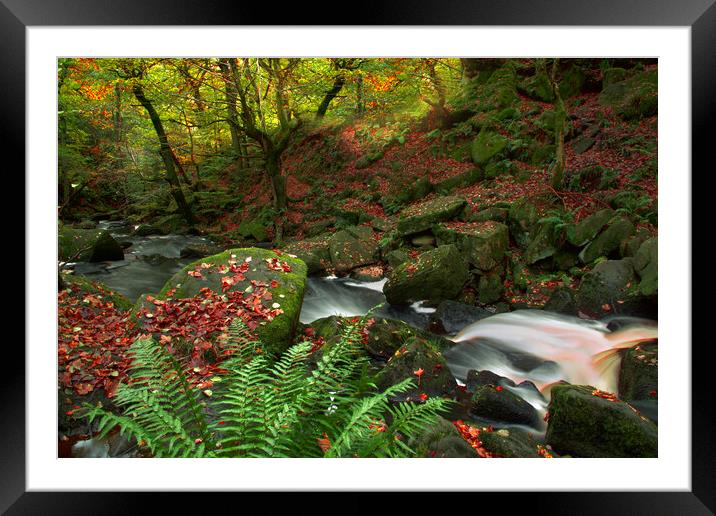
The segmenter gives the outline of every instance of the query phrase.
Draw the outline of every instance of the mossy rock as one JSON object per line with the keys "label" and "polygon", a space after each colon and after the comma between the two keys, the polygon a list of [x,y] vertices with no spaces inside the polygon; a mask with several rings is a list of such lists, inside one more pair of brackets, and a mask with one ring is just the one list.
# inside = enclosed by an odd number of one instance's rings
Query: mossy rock
{"label": "mossy rock", "polygon": [[647,240],[640,246],[634,257],[634,267],[641,280],[639,284],[639,289],[641,293],[647,296],[658,295],[658,240],[656,237]]}
{"label": "mossy rock", "polygon": [[473,162],[477,165],[483,165],[496,156],[508,145],[508,139],[496,132],[488,129],[483,129],[473,141],[471,147],[471,155]]}
{"label": "mossy rock", "polygon": [[498,272],[493,271],[480,275],[478,286],[478,298],[480,303],[485,304],[493,303],[501,299],[504,289],[502,276]]}
{"label": "mossy rock", "polygon": [[131,310],[134,305],[128,298],[114,291],[104,284],[100,282],[90,280],[82,276],[71,274],[63,274],[62,278],[65,288],[78,287],[80,292],[88,294],[92,294],[112,302],[115,308],[122,311]]}
{"label": "mossy rock", "polygon": [[580,247],[589,243],[615,215],[614,210],[607,208],[594,213],[576,224],[568,227],[566,235],[569,242],[574,245]]}
{"label": "mossy rock", "polygon": [[124,253],[122,247],[107,231],[92,229],[75,229],[65,226],[59,229],[58,238],[58,260],[65,261],[98,262],[124,260]]}
{"label": "mossy rock", "polygon": [[538,142],[533,142],[528,146],[527,151],[529,158],[529,162],[533,165],[544,165],[548,164],[555,159],[556,153],[556,147],[552,144],[546,144]]}
{"label": "mossy rock", "polygon": [[192,258],[196,259],[217,254],[224,250],[224,247],[214,244],[210,244],[198,243],[187,246],[180,251],[180,258]]}
{"label": "mossy rock", "polygon": [[636,74],[623,80],[607,84],[602,91],[599,99],[601,104],[612,107],[616,113],[626,120],[637,120],[658,114],[658,69],[651,69]]}
{"label": "mossy rock", "polygon": [[408,445],[415,450],[417,457],[426,458],[478,458],[478,454],[462,437],[459,432],[451,422],[439,416],[436,423],[420,431],[415,434],[411,435]]}
{"label": "mossy rock", "polygon": [[433,224],[442,221],[450,220],[459,216],[464,209],[467,203],[465,199],[460,197],[439,197],[432,200],[408,207],[401,212],[401,217],[397,225],[397,230],[401,235],[405,236],[425,231],[431,228]]}
{"label": "mossy rock", "polygon": [[409,304],[413,301],[455,299],[469,279],[468,265],[455,245],[444,245],[435,249],[422,253],[417,259],[406,262],[395,268],[389,275],[383,291],[389,303],[399,305]]}
{"label": "mossy rock", "polygon": [[336,271],[341,272],[345,272],[359,266],[375,263],[377,260],[378,243],[373,237],[373,233],[370,227],[355,226],[338,231],[331,236],[328,242],[331,260]]}
{"label": "mossy rock", "polygon": [[480,440],[482,444],[482,448],[491,453],[493,457],[510,458],[537,458],[541,457],[538,446],[542,445],[525,431],[517,428],[505,428],[488,432],[483,430],[480,434]]}
{"label": "mossy rock", "polygon": [[607,260],[596,265],[593,270],[583,276],[576,294],[577,307],[580,312],[592,317],[599,317],[617,312],[621,315],[631,315],[652,318],[656,317],[656,300],[641,294],[636,283],[636,278],[633,266],[633,259],[629,258],[618,260]]}
{"label": "mossy rock", "polygon": [[581,67],[573,64],[570,68],[563,72],[559,82],[560,95],[565,99],[572,97],[581,93],[586,81],[586,77]]}
{"label": "mossy rock", "polygon": [[579,255],[580,260],[585,264],[590,263],[600,257],[608,257],[617,253],[622,242],[633,235],[635,232],[635,226],[630,220],[624,217],[618,217],[613,219],[601,233],[585,247]]}
{"label": "mossy rock", "polygon": [[145,237],[143,236],[161,235],[165,234],[162,229],[150,224],[141,224],[134,230],[133,235]]}
{"label": "mossy rock", "polygon": [[468,217],[469,222],[482,222],[491,221],[506,222],[509,210],[506,208],[493,207],[489,207],[475,212]]}
{"label": "mossy rock", "polygon": [[512,106],[518,101],[517,90],[517,75],[516,70],[513,64],[508,62],[499,68],[490,73],[485,75],[487,78],[482,89],[482,98],[480,103],[486,110],[501,110]]}
{"label": "mossy rock", "polygon": [[239,226],[236,231],[238,234],[244,238],[252,238],[257,242],[264,242],[268,240],[268,231],[265,225],[257,219],[252,219],[250,220],[244,220]]}
{"label": "mossy rock", "polygon": [[309,275],[320,273],[332,267],[329,245],[330,234],[289,243],[283,246],[283,250],[287,253],[291,254],[302,260],[307,265],[307,271]]}
{"label": "mossy rock", "polygon": [[454,176],[436,184],[433,189],[442,195],[446,195],[456,188],[461,187],[469,186],[478,182],[484,179],[485,175],[484,171],[479,168],[475,168],[465,172]]}
{"label": "mossy rock", "polygon": [[612,67],[604,70],[603,73],[602,85],[603,89],[605,89],[612,84],[620,82],[626,79],[628,74],[626,69],[619,67]]}
{"label": "mossy rock", "polygon": [[654,342],[646,342],[624,351],[622,358],[619,376],[619,385],[618,390],[620,398],[628,401],[637,400],[657,400],[658,378],[658,344]]}
{"label": "mossy rock", "polygon": [[[377,317],[371,317],[371,323],[367,325],[367,334],[362,342],[367,355],[376,360],[386,362],[414,336],[429,342],[433,348],[441,351],[452,347],[454,343],[444,338],[413,327],[402,321]],[[342,333],[342,327],[354,318],[338,316],[329,316],[312,322],[308,326],[314,329],[316,335],[323,337],[329,345],[335,343]]]}
{"label": "mossy rock", "polygon": [[556,205],[554,197],[547,195],[537,195],[520,198],[512,204],[508,212],[507,224],[511,235],[517,245],[526,250],[539,227],[538,222],[546,213],[550,209],[554,208]]}
{"label": "mossy rock", "polygon": [[[426,394],[432,397],[450,395],[454,394],[457,384],[449,369],[445,360],[438,347],[429,340],[418,337],[411,337],[396,351],[376,377],[376,383],[381,390],[387,388],[409,378],[415,380],[415,387],[398,396],[403,400],[418,401],[421,394]],[[422,370],[420,375],[415,373]]]}
{"label": "mossy rock", "polygon": [[596,165],[585,167],[577,171],[572,171],[568,172],[565,178],[566,183],[565,187],[567,190],[579,192],[588,192],[613,188],[618,185],[618,178],[619,174],[617,170]]}
{"label": "mossy rock", "polygon": [[578,313],[577,304],[574,292],[568,288],[561,288],[554,291],[544,306],[543,310],[567,315],[576,316]]}
{"label": "mossy rock", "polygon": [[478,417],[495,422],[521,424],[531,426],[538,423],[539,417],[535,408],[519,396],[508,389],[498,385],[478,385],[471,399],[471,413]]}
{"label": "mossy rock", "polygon": [[517,86],[518,90],[528,97],[528,98],[542,102],[553,102],[555,98],[547,73],[538,71],[534,75],[523,79]]}
{"label": "mossy rock", "polygon": [[453,244],[457,247],[470,264],[484,272],[491,270],[500,264],[509,246],[509,232],[506,225],[495,221],[467,223],[457,225],[443,224],[437,224],[433,229],[440,245]]}
{"label": "mossy rock", "polygon": [[[204,287],[218,294],[222,293],[221,279],[224,275],[217,272],[216,267],[223,265],[228,267],[229,259],[241,263],[250,258],[250,267],[244,275],[245,279],[232,286],[228,291],[246,291],[253,281],[269,285],[275,280],[279,285],[275,288],[269,288],[273,298],[261,302],[268,309],[277,302],[283,312],[270,321],[260,324],[256,330],[257,335],[269,353],[280,354],[290,346],[298,323],[306,283],[307,269],[306,264],[300,259],[291,257],[284,253],[280,255],[273,251],[259,248],[235,248],[191,263],[178,272],[167,281],[157,297],[163,300],[169,290],[175,289],[174,299],[196,297]],[[290,267],[290,272],[270,270],[266,261],[271,259],[277,259],[281,262],[286,262]],[[205,270],[201,278],[191,276],[187,273],[194,270],[202,263],[210,264],[215,267]]]}
{"label": "mossy rock", "polygon": [[393,268],[397,267],[403,263],[407,262],[411,258],[405,249],[397,249],[388,252],[384,257],[384,260]]}
{"label": "mossy rock", "polygon": [[537,262],[553,256],[560,249],[564,242],[564,236],[562,231],[558,228],[554,222],[543,221],[539,225],[533,238],[527,248],[524,255],[524,260],[526,264],[531,265]]}
{"label": "mossy rock", "polygon": [[434,332],[441,333],[455,334],[467,326],[494,314],[480,307],[450,300],[444,300],[438,305],[435,312],[430,317],[430,325],[429,329]]}
{"label": "mossy rock", "polygon": [[657,426],[623,401],[612,401],[592,394],[595,389],[590,386],[568,385],[557,385],[552,388],[549,408],[549,421],[545,439],[557,453],[580,457],[625,457],[630,458],[658,456]]}

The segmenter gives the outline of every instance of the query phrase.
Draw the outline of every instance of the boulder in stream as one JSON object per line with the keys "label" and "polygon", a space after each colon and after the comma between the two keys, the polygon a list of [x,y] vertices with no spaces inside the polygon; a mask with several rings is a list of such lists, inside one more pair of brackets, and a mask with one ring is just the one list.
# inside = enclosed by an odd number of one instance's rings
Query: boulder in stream
{"label": "boulder in stream", "polygon": [[336,271],[341,272],[346,272],[359,266],[371,264],[377,261],[378,242],[373,238],[373,233],[371,228],[363,226],[354,226],[336,232],[328,241],[331,259]]}
{"label": "boulder in stream", "polygon": [[404,263],[395,268],[389,275],[383,291],[389,303],[399,305],[409,304],[414,301],[425,300],[431,300],[436,301],[448,299],[454,299],[458,295],[469,278],[468,265],[455,245],[445,245],[423,253],[415,259]]}
{"label": "boulder in stream", "polygon": [[124,259],[124,253],[121,245],[107,231],[92,229],[76,229],[65,226],[59,229],[58,240],[58,257],[60,261],[87,262],[115,261]]}
{"label": "boulder in stream", "polygon": [[230,292],[236,291],[245,292],[253,290],[252,282],[268,285],[269,297],[262,300],[264,307],[280,308],[283,312],[271,320],[265,321],[257,327],[256,333],[268,352],[278,354],[290,347],[298,322],[306,283],[307,269],[305,264],[302,260],[268,250],[256,248],[236,248],[196,261],[188,265],[169,279],[157,297],[161,299],[165,298],[168,291],[175,290],[173,298],[189,298],[197,296],[203,288],[207,288],[218,294],[222,294],[222,278],[235,277],[231,272],[224,274],[218,271],[221,266],[228,268],[230,261],[239,264],[248,263],[249,267],[242,278],[225,291]]}
{"label": "boulder in stream", "polygon": [[551,401],[548,408],[549,417],[546,440],[558,453],[579,457],[658,457],[657,426],[628,404],[590,386],[580,385],[555,385],[551,392]]}

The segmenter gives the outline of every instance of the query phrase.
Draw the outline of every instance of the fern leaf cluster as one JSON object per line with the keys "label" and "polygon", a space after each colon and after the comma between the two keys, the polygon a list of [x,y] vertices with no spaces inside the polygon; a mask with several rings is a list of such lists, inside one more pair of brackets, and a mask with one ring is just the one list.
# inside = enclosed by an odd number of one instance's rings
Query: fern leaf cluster
{"label": "fern leaf cluster", "polygon": [[448,400],[433,397],[422,403],[390,404],[393,397],[414,387],[413,379],[407,379],[381,392],[367,375],[368,360],[362,349],[361,332],[363,321],[347,324],[339,341],[325,349],[315,364],[310,365],[312,343],[304,342],[292,346],[276,361],[267,355],[245,325],[237,318],[229,328],[226,349],[230,356],[221,365],[227,370],[210,399],[201,399],[201,394],[190,385],[181,363],[150,337],[139,339],[132,345],[133,365],[129,372],[130,382],[119,386],[115,401],[122,414],[116,414],[98,406],[88,406],[85,413],[91,422],[97,420],[101,438],[118,424],[122,433],[146,446],[155,457],[401,457],[412,456],[413,452],[405,443],[408,437],[434,423],[438,414],[446,408]]}

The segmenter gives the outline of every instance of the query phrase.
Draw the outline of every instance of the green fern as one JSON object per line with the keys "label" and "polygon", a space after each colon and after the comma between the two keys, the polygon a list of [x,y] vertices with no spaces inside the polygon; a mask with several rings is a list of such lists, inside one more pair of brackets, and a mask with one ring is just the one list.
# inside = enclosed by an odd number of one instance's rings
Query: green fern
{"label": "green fern", "polygon": [[212,398],[204,400],[196,389],[190,386],[181,363],[151,338],[138,339],[132,346],[133,364],[129,374],[130,381],[119,386],[115,400],[122,414],[118,415],[100,406],[87,406],[85,414],[91,422],[96,420],[102,437],[118,424],[122,433],[145,445],[155,457],[407,457],[415,454],[405,443],[411,435],[433,424],[438,414],[446,408],[449,400],[432,398],[422,403],[400,403],[394,406],[390,402],[395,396],[414,387],[413,379],[407,379],[380,393],[367,373],[369,362],[361,344],[364,320],[346,325],[339,341],[325,350],[314,365],[309,365],[312,343],[304,342],[292,346],[275,362],[261,350],[261,344],[238,318],[229,328],[223,349],[231,356],[221,364],[228,372],[216,385]]}

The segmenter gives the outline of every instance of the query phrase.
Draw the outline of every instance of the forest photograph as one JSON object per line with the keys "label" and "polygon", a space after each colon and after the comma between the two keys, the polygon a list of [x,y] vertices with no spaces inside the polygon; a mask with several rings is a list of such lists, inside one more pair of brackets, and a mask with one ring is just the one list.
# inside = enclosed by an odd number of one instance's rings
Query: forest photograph
{"label": "forest photograph", "polygon": [[653,58],[219,57],[57,58],[57,458],[654,458],[658,456],[658,60]]}

